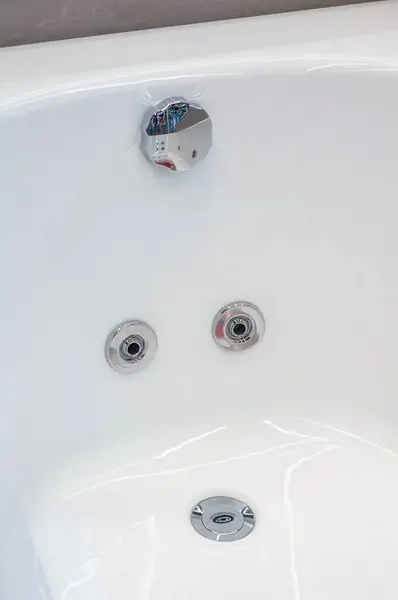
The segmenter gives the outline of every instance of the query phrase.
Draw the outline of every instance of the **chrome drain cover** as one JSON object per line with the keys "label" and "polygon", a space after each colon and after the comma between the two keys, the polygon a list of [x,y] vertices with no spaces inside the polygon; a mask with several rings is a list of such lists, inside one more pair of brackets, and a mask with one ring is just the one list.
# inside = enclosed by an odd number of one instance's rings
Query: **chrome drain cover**
{"label": "chrome drain cover", "polygon": [[239,500],[229,497],[220,496],[205,499],[196,505],[191,512],[191,522],[196,531],[205,537],[212,540],[225,542],[238,540],[243,538],[250,534],[254,527],[256,521],[254,513],[247,504]]}

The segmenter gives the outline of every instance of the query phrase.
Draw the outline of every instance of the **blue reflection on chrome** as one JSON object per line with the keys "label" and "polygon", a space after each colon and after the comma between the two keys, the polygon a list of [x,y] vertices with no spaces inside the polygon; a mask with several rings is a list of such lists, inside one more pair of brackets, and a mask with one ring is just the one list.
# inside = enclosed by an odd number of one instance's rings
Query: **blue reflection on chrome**
{"label": "blue reflection on chrome", "polygon": [[148,135],[152,136],[159,135],[164,135],[174,133],[178,124],[182,119],[190,110],[190,105],[185,102],[178,102],[169,105],[168,107],[154,114],[151,119],[146,131]]}

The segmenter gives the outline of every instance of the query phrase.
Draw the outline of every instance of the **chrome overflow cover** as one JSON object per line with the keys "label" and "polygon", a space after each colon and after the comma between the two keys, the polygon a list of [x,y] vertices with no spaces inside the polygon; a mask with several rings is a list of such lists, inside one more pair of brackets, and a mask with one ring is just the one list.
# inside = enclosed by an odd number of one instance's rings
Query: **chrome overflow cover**
{"label": "chrome overflow cover", "polygon": [[155,332],[149,325],[141,321],[136,320],[132,321],[126,321],[120,324],[112,330],[107,339],[105,346],[105,355],[109,365],[118,372],[127,374],[136,372],[146,367],[155,355],[157,348],[157,338]]}
{"label": "chrome overflow cover", "polygon": [[235,498],[220,496],[205,499],[195,506],[191,512],[191,522],[195,530],[203,536],[214,541],[235,541],[243,538],[250,534],[254,527],[256,522],[254,513],[247,504]]}
{"label": "chrome overflow cover", "polygon": [[237,352],[241,352],[253,346],[260,341],[264,334],[265,330],[265,320],[259,308],[251,303],[243,301],[236,301],[224,306],[219,310],[214,319],[212,325],[212,335],[217,345],[228,351]]}
{"label": "chrome overflow cover", "polygon": [[144,117],[141,129],[141,147],[147,158],[156,165],[172,171],[186,171],[205,158],[212,144],[212,124],[208,113],[200,106],[181,97],[169,97],[151,108]]}

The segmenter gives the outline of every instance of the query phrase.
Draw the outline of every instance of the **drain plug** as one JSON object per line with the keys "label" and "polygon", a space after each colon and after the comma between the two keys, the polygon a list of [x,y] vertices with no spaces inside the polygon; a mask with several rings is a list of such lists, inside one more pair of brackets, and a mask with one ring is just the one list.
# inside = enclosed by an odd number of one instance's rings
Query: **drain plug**
{"label": "drain plug", "polygon": [[229,497],[220,496],[208,498],[202,501],[193,508],[191,512],[191,522],[196,531],[206,538],[216,541],[233,541],[241,539],[250,534],[255,525],[255,515],[249,506],[245,503],[239,500]]}

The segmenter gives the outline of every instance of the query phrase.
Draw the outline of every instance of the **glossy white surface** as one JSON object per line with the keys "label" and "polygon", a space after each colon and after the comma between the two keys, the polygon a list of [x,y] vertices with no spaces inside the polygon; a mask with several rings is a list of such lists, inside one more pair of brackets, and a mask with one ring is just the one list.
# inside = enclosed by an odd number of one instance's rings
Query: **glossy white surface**
{"label": "glossy white surface", "polygon": [[[232,600],[268,598],[275,600],[392,600],[398,596],[398,381],[396,364],[398,353],[398,179],[396,165],[398,130],[398,5],[389,3],[5,50],[0,52],[1,312],[0,528],[0,597],[4,600]],[[213,119],[214,144],[207,160],[184,176],[155,170],[139,151],[139,123],[149,103],[173,94],[200,100]],[[216,544],[197,535],[188,520],[192,506],[209,495],[232,495],[251,504],[258,522],[252,535],[234,544]],[[102,351],[107,334],[119,321],[132,318],[147,320],[159,337],[158,354],[147,370],[132,376],[117,375],[106,363]],[[213,342],[209,326],[221,305],[239,298],[257,303],[267,318],[267,332],[259,347],[238,356],[221,352]]]}

